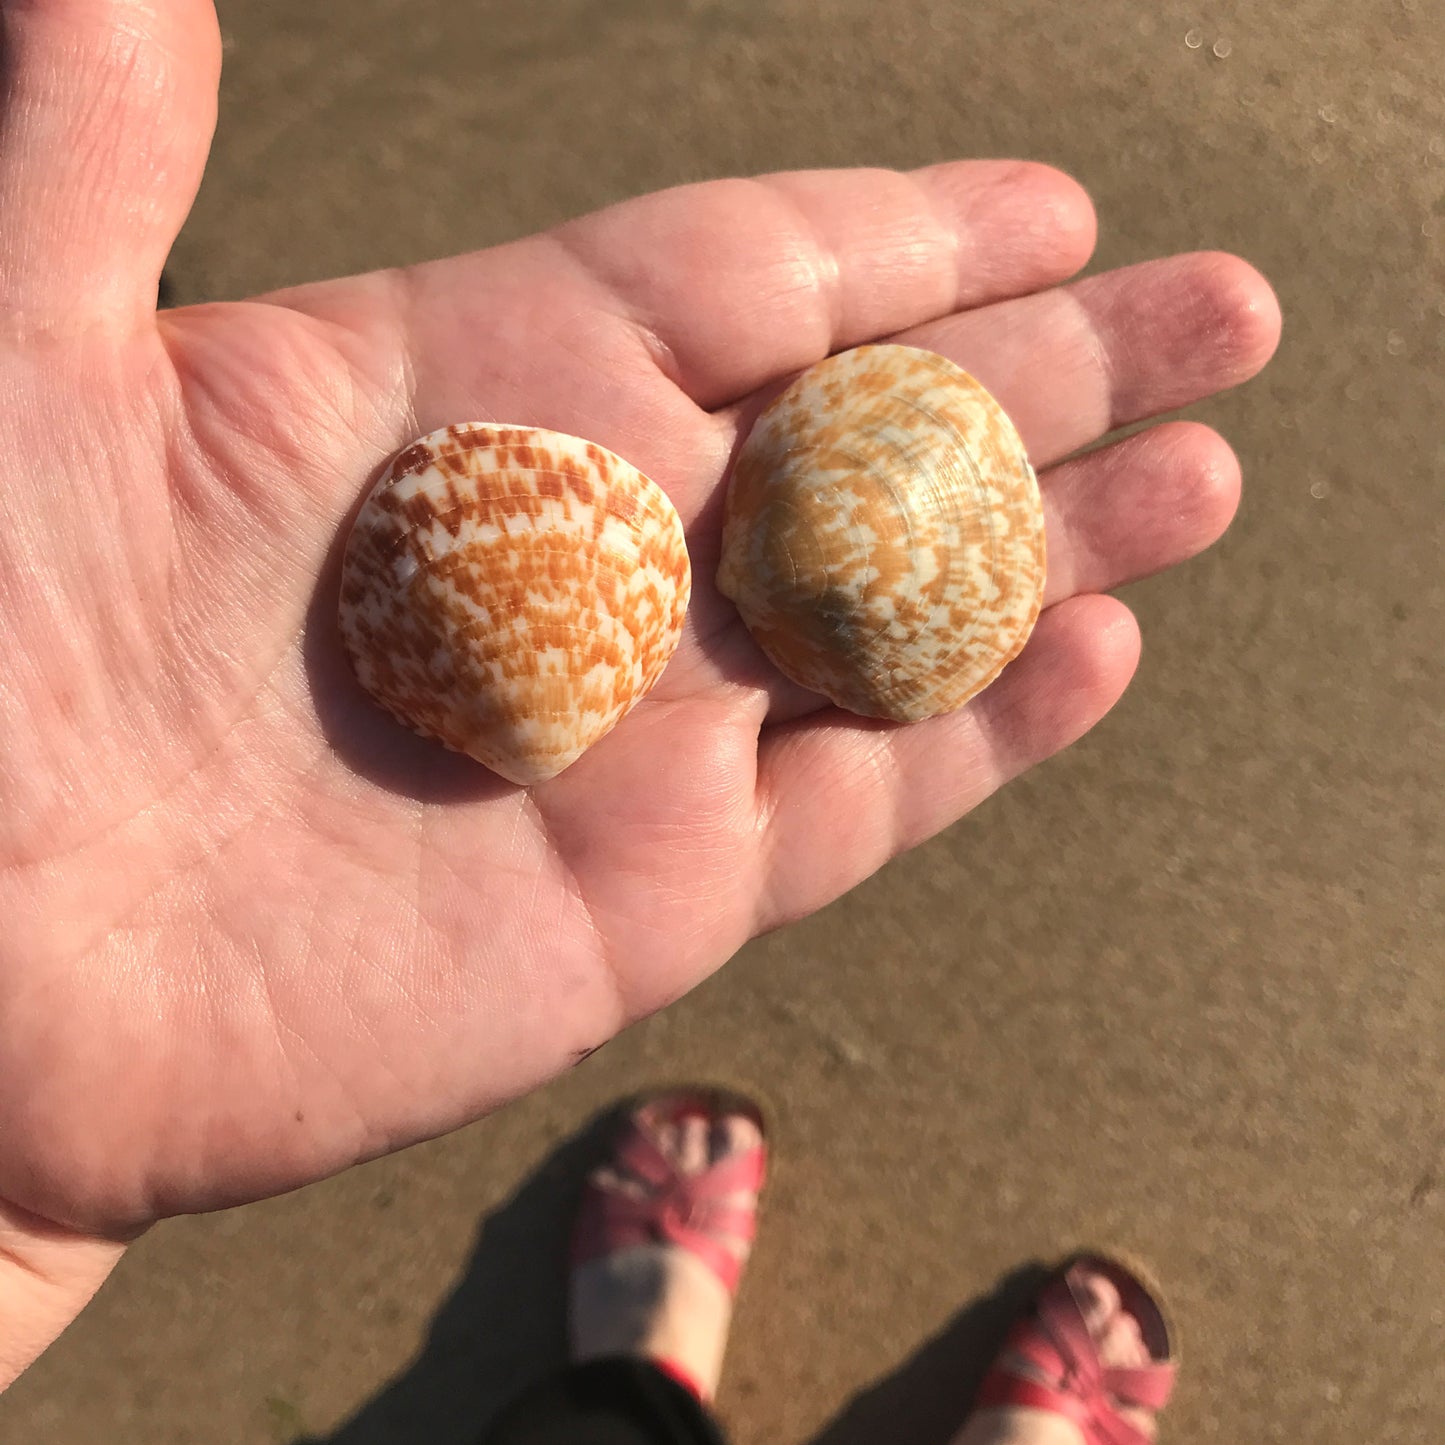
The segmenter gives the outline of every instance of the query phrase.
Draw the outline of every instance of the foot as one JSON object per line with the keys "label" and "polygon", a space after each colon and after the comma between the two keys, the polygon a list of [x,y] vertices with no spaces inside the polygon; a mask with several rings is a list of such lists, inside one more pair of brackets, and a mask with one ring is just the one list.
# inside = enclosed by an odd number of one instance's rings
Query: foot
{"label": "foot", "polygon": [[[1143,1323],[1127,1304],[1115,1279],[1094,1263],[1077,1264],[1070,1274],[1074,1298],[1098,1362],[1105,1369],[1147,1369],[1161,1365],[1164,1349],[1157,1331],[1163,1327],[1150,1320],[1148,1327],[1154,1338],[1153,1352]],[[1082,1422],[1044,1407],[1010,1403],[975,1410],[954,1445],[1110,1445],[1111,1436],[1089,1431]],[[1068,1391],[1060,1371],[1045,1369],[1038,1361],[1006,1348],[995,1362],[994,1370],[1050,1389]],[[1153,1441],[1157,1433],[1157,1409],[1112,1396],[1106,1389],[1104,1397],[1116,1418],[1145,1441]]]}
{"label": "foot", "polygon": [[698,1092],[650,1099],[632,1114],[611,1160],[591,1176],[579,1216],[571,1288],[572,1354],[577,1361],[617,1355],[639,1356],[660,1363],[709,1401],[717,1390],[738,1277],[749,1253],[763,1168],[763,1138],[758,1111],[744,1102]]}

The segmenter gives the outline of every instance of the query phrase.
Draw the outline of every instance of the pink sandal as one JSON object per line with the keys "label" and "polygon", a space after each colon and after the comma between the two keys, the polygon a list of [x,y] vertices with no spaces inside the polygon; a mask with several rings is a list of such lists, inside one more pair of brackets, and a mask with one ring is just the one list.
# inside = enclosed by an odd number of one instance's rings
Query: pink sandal
{"label": "pink sandal", "polygon": [[745,1114],[763,1131],[762,1111],[747,1099],[716,1089],[690,1089],[651,1097],[632,1112],[608,1163],[645,1183],[645,1192],[633,1193],[594,1173],[586,1183],[572,1238],[573,1267],[635,1245],[668,1243],[689,1251],[711,1268],[731,1294],[736,1294],[743,1263],[725,1241],[753,1242],[756,1230],[756,1208],[725,1202],[734,1193],[760,1190],[766,1176],[766,1145],[761,1144],[694,1174],[681,1174],[658,1147],[657,1128],[697,1114],[712,1121],[733,1113]]}
{"label": "pink sandal", "polygon": [[[1026,1407],[1061,1415],[1079,1426],[1086,1445],[1150,1445],[1145,1434],[1118,1414],[1118,1404],[1161,1411],[1171,1395],[1177,1372],[1164,1315],[1144,1284],[1118,1261],[1097,1256],[1080,1256],[1058,1271],[1043,1287],[1032,1311],[1013,1325],[999,1357],[983,1381],[975,1408]],[[1153,1363],[1140,1368],[1104,1367],[1087,1328],[1078,1291],[1081,1266],[1105,1275],[1118,1288],[1123,1308],[1136,1319]],[[1054,1384],[1047,1385],[1013,1371],[1008,1356],[1024,1359]]]}

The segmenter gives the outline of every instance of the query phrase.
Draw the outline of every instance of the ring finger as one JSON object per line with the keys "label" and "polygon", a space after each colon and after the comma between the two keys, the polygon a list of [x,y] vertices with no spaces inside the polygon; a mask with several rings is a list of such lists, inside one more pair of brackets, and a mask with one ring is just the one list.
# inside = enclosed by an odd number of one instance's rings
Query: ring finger
{"label": "ring finger", "polygon": [[[1240,492],[1239,466],[1228,444],[1215,431],[1196,423],[1171,421],[1050,468],[1040,479],[1046,530],[1047,570],[1044,604],[1047,608],[1078,594],[1107,591],[1185,560],[1206,548],[1223,533],[1234,513]],[[828,705],[826,699],[785,679],[756,648],[734,613],[704,657],[732,682],[757,690],[757,704],[769,725],[804,716]],[[724,599],[716,599],[718,608],[732,608]]]}

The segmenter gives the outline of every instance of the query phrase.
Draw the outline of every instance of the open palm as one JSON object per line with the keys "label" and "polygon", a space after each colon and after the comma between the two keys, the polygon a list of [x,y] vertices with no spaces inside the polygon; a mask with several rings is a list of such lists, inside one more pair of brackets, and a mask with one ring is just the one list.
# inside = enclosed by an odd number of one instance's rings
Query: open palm
{"label": "open palm", "polygon": [[[1069,179],[1042,167],[992,162],[718,182],[649,196],[496,251],[234,303],[154,314],[155,279],[198,182],[212,120],[218,47],[209,0],[14,0],[4,9],[10,70],[0,154],[5,486],[0,493],[0,1038],[0,1195],[31,1214],[101,1232],[275,1192],[458,1124],[536,1083],[700,980],[754,933],[817,908],[1089,728],[1125,688],[1137,655],[1132,619],[1100,591],[1193,554],[1221,532],[1236,505],[1238,474],[1227,446],[1202,426],[1169,423],[1060,464],[1114,427],[1194,400],[1256,372],[1276,344],[1279,317],[1267,285],[1240,260],[1184,256],[1057,287],[1087,259],[1094,227],[1087,199]],[[1048,519],[1048,607],[1024,656],[962,713],[902,729],[842,715],[773,672],[712,586],[727,462],[766,388],[832,350],[888,336],[942,352],[982,378],[1017,420],[1042,476]],[[351,681],[333,622],[340,546],[359,500],[393,451],[439,424],[488,419],[553,427],[601,442],[636,463],[670,494],[686,524],[696,583],[686,637],[656,691],[613,733],[560,778],[526,791],[403,731]]]}

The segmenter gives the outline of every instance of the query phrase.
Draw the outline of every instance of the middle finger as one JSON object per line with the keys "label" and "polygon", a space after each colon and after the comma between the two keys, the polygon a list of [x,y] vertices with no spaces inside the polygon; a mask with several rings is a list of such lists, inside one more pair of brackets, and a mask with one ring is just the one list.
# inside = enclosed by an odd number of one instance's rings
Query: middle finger
{"label": "middle finger", "polygon": [[1268,282],[1247,262],[1226,253],[1184,254],[1112,271],[1064,287],[962,313],[901,332],[891,340],[938,352],[962,366],[994,394],[1018,428],[1037,470],[1095,441],[1114,428],[1181,407],[1243,382],[1261,369],[1277,345],[1280,326],[1279,308]]}
{"label": "middle finger", "polygon": [[[1231,254],[1202,252],[1175,256],[1120,269],[1023,298],[991,304],[908,329],[881,340],[932,350],[962,366],[994,395],[1017,426],[1036,470],[1096,441],[1112,429],[1189,404],[1248,379],[1261,369],[1277,345],[1280,326],[1279,308],[1268,282],[1249,264]],[[718,415],[734,431],[752,426],[760,402],[756,398]]]}

